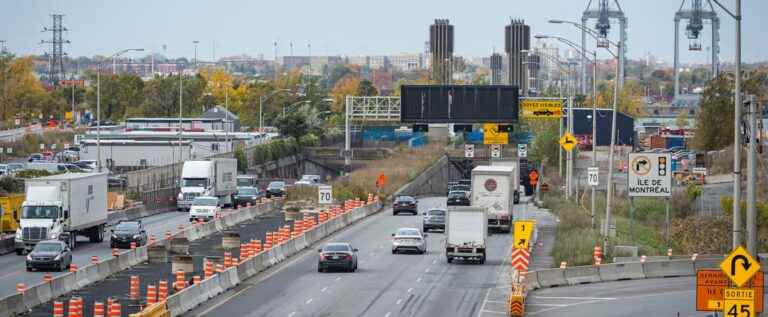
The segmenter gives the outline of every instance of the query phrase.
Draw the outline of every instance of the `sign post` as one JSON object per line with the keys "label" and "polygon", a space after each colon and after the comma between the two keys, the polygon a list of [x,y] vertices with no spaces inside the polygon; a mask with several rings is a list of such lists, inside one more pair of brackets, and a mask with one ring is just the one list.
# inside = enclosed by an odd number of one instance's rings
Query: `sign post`
{"label": "sign post", "polygon": [[671,155],[668,153],[630,153],[628,161],[628,195],[630,199],[630,232],[634,232],[633,219],[633,214],[634,210],[633,201],[633,197],[651,197],[666,198],[665,229],[665,238],[668,248],[670,244],[670,200],[672,190]]}
{"label": "sign post", "polygon": [[465,144],[464,147],[465,158],[474,158],[474,154],[475,148],[474,144]]}

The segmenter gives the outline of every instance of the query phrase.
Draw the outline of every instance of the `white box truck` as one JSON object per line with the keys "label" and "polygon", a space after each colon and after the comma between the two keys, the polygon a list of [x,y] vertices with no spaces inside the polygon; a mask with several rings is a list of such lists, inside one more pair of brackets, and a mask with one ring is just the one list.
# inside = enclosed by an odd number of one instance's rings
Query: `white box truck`
{"label": "white box truck", "polygon": [[20,255],[32,249],[38,241],[53,239],[65,241],[73,249],[76,245],[76,237],[80,235],[87,236],[91,242],[101,243],[104,238],[104,230],[108,219],[107,210],[107,173],[66,173],[50,176],[30,179],[26,180],[26,198],[22,205],[22,213],[19,228],[16,233],[15,242],[16,253]]}
{"label": "white box truck", "polygon": [[462,206],[451,206],[447,208],[445,233],[446,239],[445,251],[447,262],[450,263],[456,258],[460,258],[465,260],[472,259],[476,260],[481,264],[485,263],[486,255],[486,243],[488,231],[488,225],[487,212],[485,208]]}
{"label": "white box truck", "polygon": [[177,199],[177,208],[182,211],[188,211],[194,198],[200,196],[215,196],[219,198],[221,206],[231,206],[233,202],[233,196],[237,190],[237,160],[230,158],[214,158],[209,160],[195,161],[185,161],[182,170],[180,189]]}
{"label": "white box truck", "polygon": [[[516,159],[506,159],[502,160],[491,160],[491,166],[508,166],[513,167],[514,171],[514,176],[513,176],[511,188],[513,189],[513,202],[516,204],[520,202],[520,197],[521,193],[520,188],[520,170],[519,161]],[[524,194],[524,187],[523,192]]]}
{"label": "white box truck", "polygon": [[511,228],[512,218],[513,200],[514,168],[510,166],[478,166],[473,169],[471,173],[472,177],[472,189],[471,206],[486,208],[488,215],[488,228],[504,232],[510,232]]}

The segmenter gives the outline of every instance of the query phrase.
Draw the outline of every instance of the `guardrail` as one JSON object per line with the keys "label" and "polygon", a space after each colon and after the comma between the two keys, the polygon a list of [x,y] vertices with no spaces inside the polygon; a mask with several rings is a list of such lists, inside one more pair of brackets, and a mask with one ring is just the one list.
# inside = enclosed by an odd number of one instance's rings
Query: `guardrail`
{"label": "guardrail", "polygon": [[[113,257],[82,267],[76,271],[60,275],[48,282],[44,282],[27,288],[23,293],[17,293],[0,299],[0,317],[18,316],[27,312],[38,305],[45,303],[58,297],[100,281],[112,275],[147,261],[148,257],[148,246],[144,246],[131,250],[121,252],[117,257]],[[257,204],[251,207],[242,208],[219,219],[201,225],[189,227],[174,234],[169,238],[183,236],[192,241],[202,238],[224,229],[255,218],[274,209],[281,202],[277,201],[267,200],[267,202]],[[164,244],[168,241],[164,238],[159,239],[157,243]]]}

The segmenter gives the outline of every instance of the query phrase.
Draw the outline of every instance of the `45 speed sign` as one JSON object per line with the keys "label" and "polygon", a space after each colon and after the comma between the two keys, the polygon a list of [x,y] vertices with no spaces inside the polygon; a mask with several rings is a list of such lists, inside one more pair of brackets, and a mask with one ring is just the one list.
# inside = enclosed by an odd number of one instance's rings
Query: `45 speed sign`
{"label": "45 speed sign", "polygon": [[324,185],[320,185],[322,186],[318,186],[318,203],[321,204],[331,204],[332,202],[332,186]]}

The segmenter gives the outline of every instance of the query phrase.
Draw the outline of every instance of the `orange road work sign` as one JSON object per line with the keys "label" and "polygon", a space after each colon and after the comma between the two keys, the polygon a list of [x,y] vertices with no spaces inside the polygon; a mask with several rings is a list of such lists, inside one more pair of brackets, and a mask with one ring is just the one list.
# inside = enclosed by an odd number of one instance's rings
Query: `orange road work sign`
{"label": "orange road work sign", "polygon": [[382,188],[384,187],[386,182],[386,178],[384,174],[383,173],[379,173],[376,183],[376,187],[378,188]]}
{"label": "orange road work sign", "polygon": [[[729,284],[729,280],[723,271],[715,269],[702,269],[697,271],[696,282],[696,311],[722,311],[724,303],[724,290]],[[755,312],[762,312],[764,307],[764,276],[762,271],[759,271],[745,287],[753,289],[755,293]]]}
{"label": "orange road work sign", "polygon": [[529,174],[529,182],[531,186],[536,186],[539,176],[538,172],[536,170],[532,170]]}

